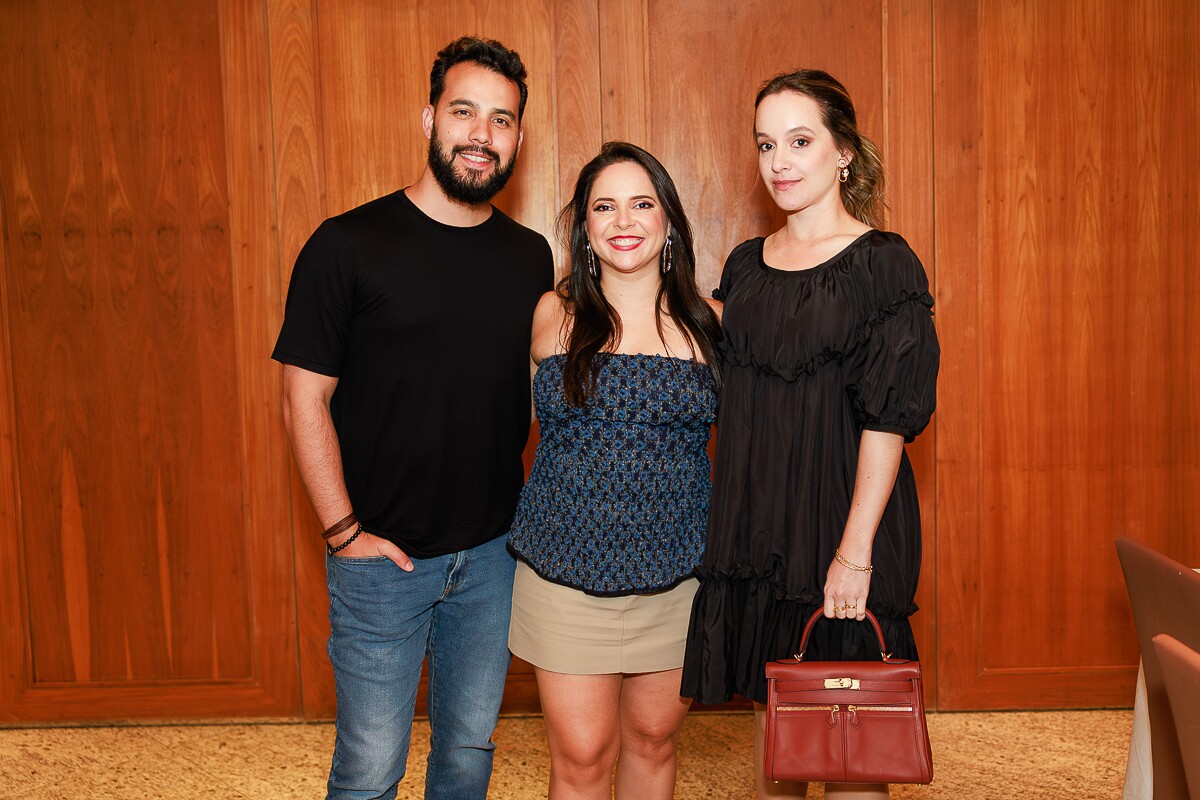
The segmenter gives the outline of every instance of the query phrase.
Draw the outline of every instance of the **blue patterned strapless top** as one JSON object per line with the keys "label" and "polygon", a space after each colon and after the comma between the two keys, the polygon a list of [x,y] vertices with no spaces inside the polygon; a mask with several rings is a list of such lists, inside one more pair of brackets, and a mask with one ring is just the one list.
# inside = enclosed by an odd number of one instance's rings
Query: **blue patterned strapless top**
{"label": "blue patterned strapless top", "polygon": [[529,479],[524,487],[509,535],[509,548],[546,580],[599,595],[629,595],[665,590],[691,575],[703,553],[711,487],[707,444],[717,405],[714,377],[707,365],[679,358],[651,355],[600,354],[595,386],[586,409],[568,405],[563,389],[564,355],[545,358],[535,376],[532,387],[542,435]]}

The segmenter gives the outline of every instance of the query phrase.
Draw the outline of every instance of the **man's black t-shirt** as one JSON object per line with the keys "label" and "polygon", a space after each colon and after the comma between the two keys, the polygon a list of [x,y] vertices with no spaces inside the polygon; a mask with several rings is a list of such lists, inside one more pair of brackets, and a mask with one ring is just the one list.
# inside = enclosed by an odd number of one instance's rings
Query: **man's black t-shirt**
{"label": "man's black t-shirt", "polygon": [[475,547],[507,532],[524,477],[521,457],[530,426],[529,348],[533,313],[540,296],[553,286],[553,261],[546,239],[495,209],[484,224],[464,228],[442,224],[423,214],[401,190],[327,220],[315,231],[299,255],[291,279],[282,328],[272,357],[279,362],[340,379],[330,404],[350,499],[364,530],[393,541],[410,556],[425,558]]}

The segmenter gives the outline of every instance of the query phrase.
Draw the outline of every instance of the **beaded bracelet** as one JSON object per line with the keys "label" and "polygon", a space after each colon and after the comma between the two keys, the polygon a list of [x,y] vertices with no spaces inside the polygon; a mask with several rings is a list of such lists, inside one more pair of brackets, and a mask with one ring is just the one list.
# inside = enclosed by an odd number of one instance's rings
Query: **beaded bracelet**
{"label": "beaded bracelet", "polygon": [[840,552],[840,550],[835,549],[835,559],[846,568],[859,572],[872,573],[873,571],[873,566],[861,566],[853,563],[843,556]]}
{"label": "beaded bracelet", "polygon": [[342,550],[352,543],[361,533],[363,529],[361,523],[360,523],[353,534],[347,539],[336,547],[330,547],[327,543],[327,551],[329,555],[333,555]]}
{"label": "beaded bracelet", "polygon": [[358,521],[354,512],[352,512],[332,525],[323,532],[322,537],[324,540],[328,540],[334,536],[354,526]]}

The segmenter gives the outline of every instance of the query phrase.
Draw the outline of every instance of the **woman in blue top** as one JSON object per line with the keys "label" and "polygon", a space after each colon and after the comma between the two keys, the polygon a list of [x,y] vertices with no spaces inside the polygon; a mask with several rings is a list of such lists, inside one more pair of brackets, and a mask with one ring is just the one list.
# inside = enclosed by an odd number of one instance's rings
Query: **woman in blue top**
{"label": "woman in blue top", "polygon": [[616,798],[671,798],[675,786],[675,742],[689,703],[679,692],[684,643],[706,528],[710,488],[707,443],[716,408],[715,347],[719,334],[718,303],[701,299],[695,285],[691,229],[670,176],[652,155],[631,144],[609,143],[581,170],[572,199],[558,219],[570,252],[571,270],[555,291],[544,296],[535,313],[530,357],[536,366],[533,387],[542,440],[510,532],[510,547],[519,559],[510,632],[510,650],[534,665],[551,754],[550,799],[611,798],[615,783]]}

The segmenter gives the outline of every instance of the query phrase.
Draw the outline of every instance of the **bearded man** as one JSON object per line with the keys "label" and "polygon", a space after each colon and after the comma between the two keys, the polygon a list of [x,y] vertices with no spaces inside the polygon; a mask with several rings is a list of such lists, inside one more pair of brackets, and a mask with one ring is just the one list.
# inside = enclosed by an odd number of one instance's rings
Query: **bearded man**
{"label": "bearded man", "polygon": [[552,254],[545,238],[513,221],[489,203],[511,175],[523,136],[521,121],[527,97],[526,70],[517,54],[494,40],[458,38],[438,53],[432,69],[430,96],[421,118],[429,146],[427,166],[415,184],[324,221],[301,251],[292,274],[282,328],[272,357],[283,364],[283,414],[299,472],[325,532],[331,629],[328,651],[335,673],[337,697],[336,737],[327,798],[394,798],[404,773],[422,661],[428,659],[431,742],[425,798],[485,799],[491,774],[494,731],[509,660],[507,643],[514,565],[504,540],[523,480],[522,455],[530,425],[529,344],[534,307],[553,282]]}

